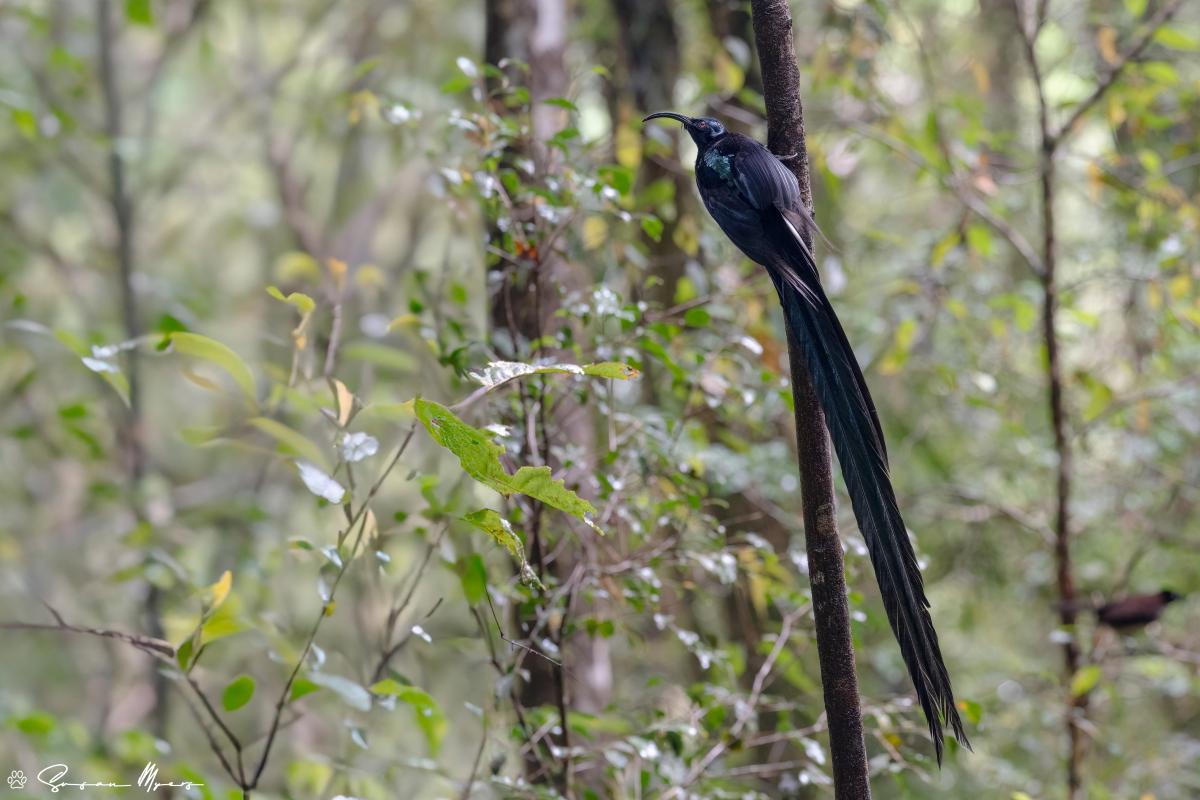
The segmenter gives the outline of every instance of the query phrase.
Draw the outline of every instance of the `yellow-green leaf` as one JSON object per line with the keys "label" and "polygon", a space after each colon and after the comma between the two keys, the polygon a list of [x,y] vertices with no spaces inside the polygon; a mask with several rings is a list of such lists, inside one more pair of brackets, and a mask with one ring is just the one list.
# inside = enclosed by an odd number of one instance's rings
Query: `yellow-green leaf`
{"label": "yellow-green leaf", "polygon": [[527,561],[522,541],[509,522],[494,510],[485,508],[465,515],[462,519],[472,525],[488,534],[497,544],[503,547],[518,560],[521,580],[527,585],[544,591],[545,587]]}
{"label": "yellow-green leaf", "polygon": [[1081,668],[1076,672],[1072,679],[1070,688],[1073,696],[1078,697],[1085,695],[1091,691],[1098,683],[1102,676],[1102,668],[1098,665],[1089,665]]}
{"label": "yellow-green leaf", "polygon": [[277,287],[272,285],[267,287],[267,292],[276,299],[294,306],[302,315],[306,315],[310,313],[315,309],[316,305],[315,301],[308,295],[298,292],[292,292],[285,296]]}
{"label": "yellow-green leaf", "polygon": [[248,424],[276,440],[280,449],[285,455],[296,456],[323,467],[328,471],[328,462],[322,449],[302,434],[275,420],[265,417],[256,417],[249,420]]}
{"label": "yellow-green leaf", "polygon": [[169,338],[177,352],[203,360],[218,366],[230,375],[240,388],[251,406],[256,405],[256,388],[253,374],[245,363],[234,351],[224,344],[208,337],[189,332],[173,332]]}
{"label": "yellow-green leaf", "polygon": [[447,721],[438,703],[425,691],[417,687],[400,683],[392,679],[384,679],[371,686],[369,690],[378,695],[392,696],[410,706],[414,711],[417,721],[427,741],[431,753],[436,756],[447,728]]}

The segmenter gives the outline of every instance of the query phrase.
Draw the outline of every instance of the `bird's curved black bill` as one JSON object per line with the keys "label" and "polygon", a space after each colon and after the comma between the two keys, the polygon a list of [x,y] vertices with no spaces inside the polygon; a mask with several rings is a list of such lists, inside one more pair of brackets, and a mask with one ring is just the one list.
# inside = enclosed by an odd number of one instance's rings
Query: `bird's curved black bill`
{"label": "bird's curved black bill", "polygon": [[663,111],[665,112],[655,112],[643,118],[643,124],[653,119],[660,118],[668,118],[679,122],[686,126],[692,122],[691,118],[675,112]]}

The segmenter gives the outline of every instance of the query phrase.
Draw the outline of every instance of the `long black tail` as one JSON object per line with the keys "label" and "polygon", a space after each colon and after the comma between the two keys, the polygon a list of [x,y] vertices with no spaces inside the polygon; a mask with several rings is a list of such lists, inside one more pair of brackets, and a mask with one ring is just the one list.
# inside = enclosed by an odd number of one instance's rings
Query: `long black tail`
{"label": "long black tail", "polygon": [[[884,442],[876,411],[854,353],[817,276],[817,271],[806,249],[795,243],[790,230],[776,230],[771,238],[782,246],[783,260],[768,269],[779,293],[786,321],[799,344],[823,410],[858,524],[866,542],[889,620],[927,720],[940,765],[943,749],[943,718],[959,742],[969,748],[930,614],[917,559],[901,516],[890,479]],[[797,277],[804,286],[797,289]]]}

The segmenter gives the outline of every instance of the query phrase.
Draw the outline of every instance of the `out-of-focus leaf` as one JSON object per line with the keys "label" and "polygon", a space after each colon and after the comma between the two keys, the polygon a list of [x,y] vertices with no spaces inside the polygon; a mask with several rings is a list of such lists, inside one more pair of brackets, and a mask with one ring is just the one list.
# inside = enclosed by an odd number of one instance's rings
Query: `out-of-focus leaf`
{"label": "out-of-focus leaf", "polygon": [[253,678],[247,675],[241,675],[226,686],[222,695],[222,705],[226,711],[234,711],[246,705],[253,696],[255,689],[255,682]]}
{"label": "out-of-focus leaf", "polygon": [[174,332],[169,337],[176,352],[209,362],[221,368],[231,376],[240,388],[251,406],[256,406],[256,395],[255,380],[253,374],[245,363],[234,351],[224,344],[208,337],[189,332]]}
{"label": "out-of-focus leaf", "polygon": [[474,605],[482,600],[487,588],[487,574],[486,567],[481,557],[477,554],[471,553],[459,559],[457,567],[464,594],[469,604]]}
{"label": "out-of-focus leaf", "polygon": [[1072,678],[1070,687],[1073,697],[1080,697],[1090,692],[1099,682],[1102,676],[1102,668],[1098,665],[1086,665],[1079,669]]}
{"label": "out-of-focus leaf", "polygon": [[337,419],[339,427],[344,427],[349,420],[355,404],[354,396],[345,385],[340,380],[334,379],[334,389],[336,394],[337,408]]}
{"label": "out-of-focus leaf", "polygon": [[380,681],[371,686],[371,691],[376,694],[395,697],[401,702],[408,704],[415,713],[418,725],[426,738],[431,754],[437,754],[447,728],[447,721],[438,703],[426,692],[414,686],[404,684],[389,678]]}
{"label": "out-of-focus leaf", "polygon": [[345,495],[345,489],[330,476],[313,464],[297,460],[296,465],[301,478],[309,491],[333,504],[340,504]]}
{"label": "out-of-focus leaf", "polygon": [[379,441],[374,437],[362,432],[347,433],[341,444],[342,454],[345,461],[352,463],[356,463],[375,454],[379,448]]}
{"label": "out-of-focus leaf", "polygon": [[640,224],[642,229],[654,242],[660,242],[664,227],[662,220],[652,215],[642,216]]}
{"label": "out-of-focus leaf", "polygon": [[973,224],[968,227],[966,232],[968,245],[971,250],[986,258],[992,254],[992,242],[990,230],[982,224]]}
{"label": "out-of-focus leaf", "polygon": [[981,704],[972,700],[963,699],[958,702],[959,709],[963,711],[963,715],[971,725],[978,725],[982,719],[983,709]]}
{"label": "out-of-focus leaf", "polygon": [[211,612],[217,609],[225,602],[229,595],[232,587],[232,571],[226,570],[214,584],[209,587],[209,596],[207,606],[207,610]]}
{"label": "out-of-focus leaf", "polygon": [[214,611],[208,616],[200,627],[198,640],[198,644],[207,644],[247,630],[247,625],[242,621],[235,604],[231,602]]}
{"label": "out-of-focus leaf", "polygon": [[127,20],[131,23],[148,27],[154,25],[154,18],[152,0],[126,0],[125,5],[125,15]]}
{"label": "out-of-focus leaf", "polygon": [[293,683],[290,691],[289,702],[293,702],[311,693],[318,691],[321,687],[312,681],[304,677],[297,677]]}
{"label": "out-of-focus leaf", "polygon": [[326,673],[314,672],[309,675],[310,682],[318,686],[329,689],[338,695],[346,704],[359,711],[369,711],[371,707],[371,696],[367,689],[350,679],[340,676]]}
{"label": "out-of-focus leaf", "polygon": [[323,451],[314,443],[305,436],[272,418],[264,417],[256,417],[248,420],[248,424],[276,440],[282,453],[289,456],[301,458],[323,468],[328,468],[328,462]]}
{"label": "out-of-focus leaf", "polygon": [[280,301],[292,305],[299,310],[300,313],[305,315],[311,312],[315,309],[316,305],[315,301],[308,295],[298,292],[292,292],[285,296],[280,289],[275,286],[271,285],[266,290],[271,296]]}
{"label": "out-of-focus leaf", "polygon": [[1156,43],[1171,49],[1189,52],[1200,51],[1200,41],[1184,33],[1175,27],[1163,26],[1156,31],[1153,38]]}

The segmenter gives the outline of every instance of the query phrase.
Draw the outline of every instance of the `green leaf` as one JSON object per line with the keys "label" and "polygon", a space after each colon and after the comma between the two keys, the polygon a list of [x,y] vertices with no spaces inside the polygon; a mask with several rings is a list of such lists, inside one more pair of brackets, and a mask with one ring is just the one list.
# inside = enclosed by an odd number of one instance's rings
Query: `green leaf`
{"label": "green leaf", "polygon": [[315,309],[316,305],[315,301],[309,296],[305,294],[297,292],[293,292],[285,296],[277,287],[272,285],[267,287],[266,291],[273,297],[278,300],[292,305],[298,309],[301,314],[306,315],[310,313]]}
{"label": "green leaf", "polygon": [[655,216],[650,215],[641,217],[641,228],[654,242],[660,242],[664,226],[662,220]]}
{"label": "green leaf", "polygon": [[253,678],[247,675],[241,675],[226,686],[222,696],[222,705],[226,711],[234,711],[246,705],[253,696],[255,689],[255,682]]}
{"label": "green leaf", "polygon": [[1098,683],[1102,676],[1102,668],[1098,665],[1088,665],[1079,669],[1072,678],[1070,687],[1071,693],[1074,697],[1080,697],[1090,692]]}
{"label": "green leaf", "polygon": [[171,334],[170,338],[175,350],[179,353],[201,359],[219,367],[228,373],[240,387],[250,406],[256,406],[256,392],[254,376],[247,365],[234,351],[224,344],[208,337],[189,332],[177,332]]}
{"label": "green leaf", "polygon": [[457,456],[464,471],[474,479],[505,495],[512,494],[511,478],[498,460],[505,450],[495,443],[490,433],[465,424],[448,409],[436,403],[418,398],[414,402],[414,411],[434,441]]}
{"label": "green leaf", "polygon": [[508,550],[510,554],[524,560],[523,546],[521,540],[516,534],[509,522],[492,509],[485,508],[465,515],[462,519],[483,531],[493,538],[496,543]]}
{"label": "green leaf", "polygon": [[523,584],[536,590],[544,592],[546,588],[528,562],[521,539],[508,521],[493,510],[487,508],[464,515],[463,520],[485,532],[498,544],[506,549],[518,562],[520,579]]}
{"label": "green leaf", "polygon": [[189,638],[180,645],[176,650],[176,661],[180,669],[186,672],[190,669],[191,662],[194,654],[194,638]]}
{"label": "green leaf", "polygon": [[983,709],[981,704],[974,701],[963,699],[958,702],[959,708],[963,711],[963,715],[971,725],[978,725],[982,719]]}
{"label": "green leaf", "polygon": [[127,20],[131,23],[146,26],[152,26],[154,22],[154,18],[152,4],[152,0],[126,0],[125,5],[125,13]]}
{"label": "green leaf", "polygon": [[456,94],[470,88],[474,83],[473,79],[465,75],[458,75],[448,80],[440,86],[440,91],[444,94]]}
{"label": "green leaf", "polygon": [[641,374],[639,370],[627,364],[620,362],[599,362],[583,366],[584,373],[589,376],[623,380],[637,379]]}
{"label": "green leaf", "polygon": [[469,604],[474,605],[482,600],[486,592],[487,584],[487,571],[482,558],[477,554],[472,553],[459,559],[458,570],[465,596]]}
{"label": "green leaf", "polygon": [[971,250],[986,258],[992,254],[992,241],[990,232],[988,228],[981,224],[974,224],[969,226],[966,232],[968,245]]}
{"label": "green leaf", "polygon": [[1168,63],[1161,61],[1155,61],[1142,63],[1139,67],[1145,76],[1157,83],[1168,85],[1173,85],[1178,82],[1179,78],[1178,73],[1173,66]]}
{"label": "green leaf", "polygon": [[1163,26],[1156,31],[1153,38],[1155,42],[1165,47],[1172,49],[1192,52],[1200,50],[1200,41],[1189,36],[1175,28]]}
{"label": "green leaf", "polygon": [[447,728],[447,721],[439,705],[428,693],[414,686],[402,684],[392,679],[384,679],[371,686],[371,691],[376,694],[395,697],[400,701],[409,705],[415,713],[418,725],[426,738],[431,754],[436,756]]}
{"label": "green leaf", "polygon": [[553,479],[549,466],[534,467],[524,466],[511,476],[507,473],[499,460],[505,451],[492,440],[492,434],[465,424],[447,408],[436,403],[418,398],[414,401],[415,412],[433,439],[458,457],[463,470],[476,480],[506,496],[517,491],[579,518],[600,533],[590,518],[596,511],[593,505],[565,487],[563,481]]}
{"label": "green leaf", "polygon": [[328,471],[328,461],[323,451],[316,444],[300,433],[273,419],[265,417],[256,417],[248,420],[248,424],[274,439],[278,442],[280,452],[285,455],[298,457],[317,465]]}
{"label": "green leaf", "polygon": [[559,97],[551,98],[543,101],[544,104],[561,108],[574,112],[578,112],[579,110],[577,106],[571,101],[565,98]]}
{"label": "green leaf", "polygon": [[311,693],[318,691],[321,687],[309,679],[302,677],[298,677],[293,683],[290,691],[289,702],[293,702]]}
{"label": "green leaf", "polygon": [[233,605],[226,604],[214,612],[202,625],[200,629],[199,644],[206,644],[241,632],[247,629]]}
{"label": "green leaf", "polygon": [[635,174],[634,169],[620,165],[614,164],[600,167],[597,171],[597,175],[601,180],[614,189],[622,196],[628,195],[634,186]]}
{"label": "green leaf", "polygon": [[13,721],[17,730],[30,737],[44,737],[53,732],[57,726],[57,721],[54,716],[44,711],[36,711],[25,716],[18,718]]}
{"label": "green leaf", "polygon": [[685,324],[691,327],[707,327],[711,320],[711,316],[707,310],[701,307],[695,307],[685,311],[684,320]]}
{"label": "green leaf", "polygon": [[32,140],[38,138],[38,128],[37,119],[34,113],[28,109],[14,108],[10,112],[10,116],[14,125],[20,133],[28,139]]}
{"label": "green leaf", "polygon": [[535,467],[523,466],[511,477],[511,484],[514,490],[539,500],[548,505],[578,517],[590,526],[596,528],[589,517],[597,511],[593,505],[565,487],[564,481],[553,479],[550,467],[546,466]]}

